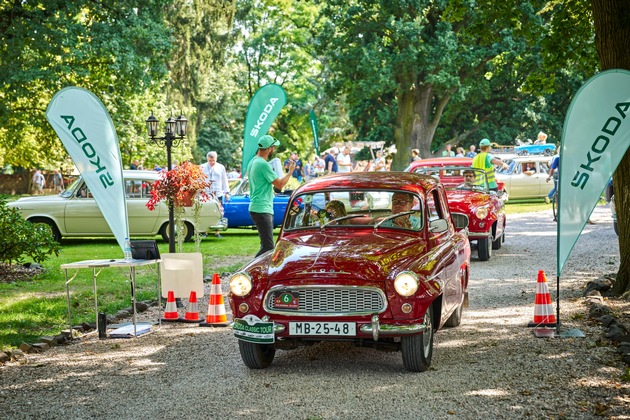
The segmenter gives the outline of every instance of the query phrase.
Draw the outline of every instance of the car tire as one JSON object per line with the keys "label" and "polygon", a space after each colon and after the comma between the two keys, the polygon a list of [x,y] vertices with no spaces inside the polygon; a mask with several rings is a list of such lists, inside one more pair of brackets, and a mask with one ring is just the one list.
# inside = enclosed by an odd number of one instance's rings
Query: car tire
{"label": "car tire", "polygon": [[[191,223],[184,221],[184,242],[189,242],[194,234],[194,228]],[[165,242],[169,242],[169,224],[167,221],[160,230],[160,234]]]}
{"label": "car tire", "polygon": [[544,155],[546,156],[550,156],[552,154],[552,150],[550,149],[545,149],[543,152]]}
{"label": "car tire", "polygon": [[251,369],[263,369],[269,367],[273,360],[276,351],[273,345],[269,344],[261,344],[246,342],[238,339],[239,350],[243,361],[246,366]]}
{"label": "car tire", "polygon": [[48,226],[50,229],[53,237],[55,241],[60,242],[61,240],[61,235],[59,230],[54,222],[48,219],[36,218],[27,220],[31,223],[36,224],[40,224]]}
{"label": "car tire", "polygon": [[461,324],[463,309],[463,304],[462,302],[455,310],[447,320],[444,325],[445,327],[450,328],[456,327],[460,325]]}
{"label": "car tire", "polygon": [[490,238],[484,238],[482,239],[478,239],[477,242],[478,256],[479,260],[483,261],[487,261],[491,258],[492,252],[492,242]]}
{"label": "car tire", "polygon": [[521,156],[522,154],[522,156],[526,156],[528,155],[528,151],[526,150],[522,150]]}
{"label": "car tire", "polygon": [[427,327],[423,333],[402,337],[401,342],[401,350],[404,367],[408,370],[414,372],[425,372],[430,366],[432,357],[433,345],[433,305],[430,305],[425,314],[424,320]]}
{"label": "car tire", "polygon": [[492,243],[492,248],[493,250],[497,250],[501,248],[502,246],[502,242],[503,242],[502,238],[504,234],[502,232],[502,235],[494,240]]}

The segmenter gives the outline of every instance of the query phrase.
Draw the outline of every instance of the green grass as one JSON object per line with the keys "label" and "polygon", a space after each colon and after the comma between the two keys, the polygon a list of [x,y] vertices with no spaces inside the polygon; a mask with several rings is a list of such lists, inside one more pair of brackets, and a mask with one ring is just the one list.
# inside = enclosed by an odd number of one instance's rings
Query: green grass
{"label": "green grass", "polygon": [[543,199],[532,199],[530,200],[510,200],[505,204],[507,214],[514,214],[530,212],[537,212],[551,210],[551,204],[545,203]]}
{"label": "green grass", "polygon": [[[63,239],[62,251],[58,257],[53,257],[42,264],[45,269],[42,274],[29,280],[10,282],[0,282],[0,349],[15,348],[23,342],[34,343],[40,336],[57,334],[68,327],[68,321],[65,284],[65,274],[59,267],[63,264],[85,260],[122,258],[122,253],[115,239]],[[256,231],[251,229],[229,229],[220,239],[210,236],[202,240],[200,249],[204,263],[204,275],[234,271],[250,260],[259,248],[259,239]],[[108,268],[100,271],[97,277],[97,286],[99,310],[111,314],[131,306],[130,283],[127,270]],[[70,283],[71,307],[74,326],[83,322],[95,323],[92,270],[83,268]],[[136,297],[137,301],[157,299],[157,279],[154,266],[138,267],[136,278]],[[168,252],[168,244],[156,237],[161,254]],[[183,252],[196,252],[194,241],[184,244]],[[75,273],[69,272],[69,278]]]}

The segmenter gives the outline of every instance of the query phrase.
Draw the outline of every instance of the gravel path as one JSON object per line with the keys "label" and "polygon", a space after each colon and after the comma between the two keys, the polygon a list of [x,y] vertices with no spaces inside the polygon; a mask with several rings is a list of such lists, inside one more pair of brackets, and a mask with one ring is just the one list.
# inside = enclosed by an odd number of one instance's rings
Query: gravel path
{"label": "gravel path", "polygon": [[[432,369],[424,373],[405,372],[399,352],[390,353],[338,344],[323,344],[291,351],[278,351],[272,367],[261,371],[248,370],[241,361],[236,340],[229,329],[205,328],[187,324],[167,324],[155,332],[135,340],[99,340],[95,337],[27,357],[26,364],[11,363],[0,368],[0,414],[4,418],[114,418],[119,420],[142,418],[283,419],[522,418],[628,418],[630,414],[630,390],[628,384],[619,381],[625,369],[615,350],[604,338],[601,327],[587,323],[585,300],[580,296],[587,281],[617,270],[619,262],[617,239],[612,229],[609,208],[598,207],[592,217],[596,224],[587,226],[564,270],[562,281],[561,319],[564,329],[579,328],[587,338],[535,338],[526,325],[533,317],[537,270],[546,270],[554,308],[556,303],[555,270],[555,225],[551,220],[551,211],[509,216],[505,245],[487,262],[478,261],[473,251],[470,303],[460,327],[437,332]],[[201,303],[202,315],[208,307]]]}

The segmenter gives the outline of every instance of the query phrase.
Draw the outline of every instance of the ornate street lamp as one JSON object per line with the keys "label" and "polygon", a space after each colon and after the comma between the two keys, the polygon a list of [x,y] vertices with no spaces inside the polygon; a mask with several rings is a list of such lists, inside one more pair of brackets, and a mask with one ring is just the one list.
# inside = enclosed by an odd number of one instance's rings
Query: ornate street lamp
{"label": "ornate street lamp", "polygon": [[[156,117],[152,114],[146,121],[148,135],[151,141],[156,144],[162,146],[166,146],[167,156],[167,169],[169,172],[172,168],[171,150],[173,146],[178,146],[186,135],[187,127],[187,120],[182,114],[175,120],[172,116],[167,119],[165,123],[164,136],[158,137],[158,130],[159,122]],[[169,218],[169,227],[168,231],[169,243],[169,253],[175,253],[175,238],[174,215],[173,202],[168,202]]]}

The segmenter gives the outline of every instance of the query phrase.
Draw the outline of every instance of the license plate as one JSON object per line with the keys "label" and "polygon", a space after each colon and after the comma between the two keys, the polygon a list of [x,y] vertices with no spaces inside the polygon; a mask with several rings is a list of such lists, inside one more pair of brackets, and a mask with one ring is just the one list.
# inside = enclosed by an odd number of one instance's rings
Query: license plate
{"label": "license plate", "polygon": [[348,322],[289,322],[289,335],[306,336],[352,336],[356,335],[356,324]]}

